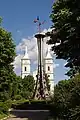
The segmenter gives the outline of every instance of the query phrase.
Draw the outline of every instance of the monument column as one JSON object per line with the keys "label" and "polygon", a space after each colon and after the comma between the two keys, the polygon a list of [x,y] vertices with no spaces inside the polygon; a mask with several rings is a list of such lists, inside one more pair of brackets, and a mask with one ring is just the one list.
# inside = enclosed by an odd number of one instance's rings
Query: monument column
{"label": "monument column", "polygon": [[46,36],[44,34],[38,33],[40,34],[36,34],[35,37],[37,38],[38,52],[38,75],[39,83],[39,87],[40,97],[43,98],[44,98],[44,92],[43,88],[44,90],[43,85],[43,50],[42,46],[43,42],[43,38]]}

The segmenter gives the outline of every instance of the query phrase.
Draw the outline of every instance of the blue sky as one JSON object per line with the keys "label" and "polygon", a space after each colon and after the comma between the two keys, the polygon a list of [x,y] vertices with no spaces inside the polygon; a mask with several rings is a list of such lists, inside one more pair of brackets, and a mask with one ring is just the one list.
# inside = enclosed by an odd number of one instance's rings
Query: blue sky
{"label": "blue sky", "polygon": [[[53,5],[53,0],[0,0],[0,15],[3,19],[3,21],[2,26],[6,29],[11,32],[14,39],[15,44],[17,45],[15,46],[19,45],[23,38],[27,38],[33,36],[37,31],[37,27],[33,22],[33,20],[37,17],[35,16],[40,16],[40,19],[41,21],[46,20],[45,24],[42,27],[42,29],[49,29],[47,28],[51,27],[52,23],[49,17],[50,14],[52,9],[51,10],[52,3]],[[61,60],[55,60],[55,63],[58,64],[59,64],[59,66],[55,68],[54,72],[55,76],[55,82],[56,82],[62,79],[64,79],[67,77],[63,74],[66,72],[66,68],[64,68],[64,65],[65,61]]]}

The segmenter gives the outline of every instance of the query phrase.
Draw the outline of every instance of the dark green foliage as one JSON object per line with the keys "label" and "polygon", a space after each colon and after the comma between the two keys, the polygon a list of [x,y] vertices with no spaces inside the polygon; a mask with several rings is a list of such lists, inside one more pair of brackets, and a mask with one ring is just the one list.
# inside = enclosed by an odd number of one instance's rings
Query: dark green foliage
{"label": "dark green foliage", "polygon": [[[57,120],[57,117],[62,120],[79,120],[80,118],[80,74],[79,76],[80,70],[80,1],[78,0],[56,0],[53,5],[52,8],[53,9],[51,14],[50,16],[53,23],[52,29],[53,28],[54,28],[51,33],[47,33],[48,36],[50,36],[50,41],[49,39],[48,44],[53,44],[52,50],[54,50],[57,59],[63,59],[67,61],[67,64],[64,66],[70,68],[68,72],[66,74],[72,78],[72,79],[60,81],[55,87],[53,103],[53,110],[54,116]],[[58,43],[60,44],[57,44]]]}
{"label": "dark green foliage", "polygon": [[10,93],[11,91],[10,95],[12,96],[10,96],[12,100],[21,98],[21,91],[22,85],[22,81],[21,77],[14,75],[13,78],[14,79],[11,85]]}
{"label": "dark green foliage", "polygon": [[14,101],[14,104],[12,104],[12,108],[26,110],[41,110],[39,109],[44,110],[48,109],[46,110],[51,109],[52,105],[49,103],[52,101],[39,100],[25,100],[27,101],[23,101],[19,103],[20,102],[16,103]]}
{"label": "dark green foliage", "polygon": [[[70,67],[71,69],[69,74],[69,71],[67,75],[74,74],[77,72],[80,72],[80,1],[78,0],[58,0],[54,2],[52,9],[53,9],[50,17],[51,17],[52,22],[54,23],[52,27],[53,28],[55,28],[55,30],[54,30],[49,34],[51,38],[50,41],[47,42],[50,44],[54,44],[53,48],[52,49],[56,54],[57,57],[55,58],[67,60],[67,64],[66,67]],[[61,43],[60,44],[56,46],[55,44],[57,43]],[[77,69],[74,69],[74,65],[75,67]]]}
{"label": "dark green foliage", "polygon": [[1,113],[8,114],[9,107],[10,109],[11,107],[12,101],[10,100],[8,100],[4,102],[0,102],[0,115]]}
{"label": "dark green foliage", "polygon": [[66,120],[77,120],[77,119],[79,120],[80,118],[80,108],[79,110],[80,106],[80,75],[78,75],[72,79],[67,80],[63,80],[58,83],[55,87],[53,102],[53,107],[54,105],[53,109],[54,117],[58,117],[59,119]]}
{"label": "dark green foliage", "polygon": [[15,95],[14,99],[17,100],[21,100],[22,98],[22,96],[20,95]]}
{"label": "dark green foliage", "polygon": [[10,97],[9,92],[11,84],[13,81],[14,72],[13,71],[13,67],[11,63],[13,62],[16,54],[15,53],[15,46],[13,42],[13,40],[11,35],[12,34],[6,31],[6,30],[1,27],[0,28],[0,100],[4,101],[9,99]]}
{"label": "dark green foliage", "polygon": [[14,74],[13,78],[12,76],[13,80],[13,81],[10,85],[9,95],[10,97],[13,101],[16,100],[18,100],[16,101],[23,99],[21,100],[26,99],[31,99],[33,94],[35,82],[33,76],[30,75],[26,77],[23,79],[21,77],[17,76]]}
{"label": "dark green foliage", "polygon": [[26,99],[28,99],[32,98],[32,94],[33,96],[35,82],[33,76],[29,75],[23,79],[22,80],[22,85],[21,92],[21,96]]}
{"label": "dark green foliage", "polygon": [[11,99],[10,101],[12,93],[13,89],[12,91],[13,87],[11,86],[13,86],[13,82],[15,79],[16,75],[14,74],[12,62],[13,62],[16,55],[15,52],[15,46],[13,42],[13,40],[11,34],[12,33],[7,32],[3,27],[2,29],[1,23],[2,19],[0,17],[0,113],[1,117],[4,116],[6,115],[4,114],[8,114],[8,110],[11,106]]}

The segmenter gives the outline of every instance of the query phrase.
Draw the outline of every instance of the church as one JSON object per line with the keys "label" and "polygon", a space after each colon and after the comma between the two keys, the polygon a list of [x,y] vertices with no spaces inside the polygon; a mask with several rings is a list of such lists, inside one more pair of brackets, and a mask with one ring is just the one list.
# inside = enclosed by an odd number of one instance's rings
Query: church
{"label": "church", "polygon": [[[54,66],[53,61],[53,57],[52,57],[50,52],[50,48],[48,47],[46,52],[46,56],[44,58],[44,66],[45,72],[47,75],[50,82],[49,84],[50,86],[50,92],[53,93],[54,93],[54,69],[52,68],[54,68],[53,64]],[[21,73],[22,79],[26,76],[30,75],[31,73],[31,62],[28,54],[27,45],[25,48],[25,53],[22,59],[21,60]],[[37,74],[37,68],[34,72],[33,70],[33,74],[34,80],[37,80],[36,76]]]}

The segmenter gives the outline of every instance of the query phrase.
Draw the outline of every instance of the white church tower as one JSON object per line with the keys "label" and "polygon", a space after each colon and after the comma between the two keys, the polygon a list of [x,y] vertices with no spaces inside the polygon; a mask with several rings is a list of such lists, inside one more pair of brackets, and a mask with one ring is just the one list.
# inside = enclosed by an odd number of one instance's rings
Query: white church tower
{"label": "white church tower", "polygon": [[53,58],[50,53],[50,49],[48,45],[48,47],[47,54],[44,60],[45,66],[45,73],[47,74],[48,78],[50,81],[50,90],[51,94],[54,94],[54,77],[53,64]]}
{"label": "white church tower", "polygon": [[30,60],[28,54],[27,47],[26,45],[24,57],[21,59],[21,73],[22,79],[26,76],[30,75]]}

